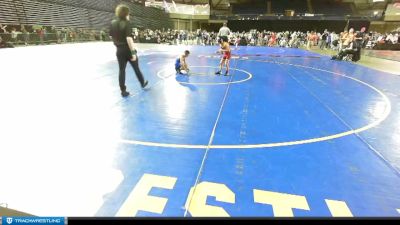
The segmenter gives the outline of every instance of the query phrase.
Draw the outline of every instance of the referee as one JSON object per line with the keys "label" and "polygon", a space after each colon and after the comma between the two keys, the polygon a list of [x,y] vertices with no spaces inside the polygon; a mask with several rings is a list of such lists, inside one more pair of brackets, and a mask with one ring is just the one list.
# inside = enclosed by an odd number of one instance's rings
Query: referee
{"label": "referee", "polygon": [[[230,29],[227,26],[227,24],[228,23],[224,22],[222,27],[220,29],[218,33],[218,35],[219,41],[224,40],[229,40],[228,38],[231,33]],[[226,37],[226,39],[224,38],[222,37]]]}
{"label": "referee", "polygon": [[117,19],[112,20],[110,30],[110,35],[117,49],[116,55],[118,60],[119,68],[119,84],[122,96],[125,97],[129,96],[130,93],[126,90],[125,81],[126,74],[125,73],[127,62],[129,62],[133,68],[142,88],[146,87],[148,85],[148,81],[145,80],[139,68],[139,64],[136,49],[134,48],[132,31],[132,27],[129,21],[129,10],[128,6],[124,5],[118,5],[115,11]]}

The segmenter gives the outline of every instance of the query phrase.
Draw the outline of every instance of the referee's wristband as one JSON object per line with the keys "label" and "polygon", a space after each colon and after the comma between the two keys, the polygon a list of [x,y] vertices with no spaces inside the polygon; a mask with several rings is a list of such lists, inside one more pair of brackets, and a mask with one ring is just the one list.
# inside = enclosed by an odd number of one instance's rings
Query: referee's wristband
{"label": "referee's wristband", "polygon": [[133,55],[137,55],[137,50],[135,49],[133,50],[131,50],[131,54]]}

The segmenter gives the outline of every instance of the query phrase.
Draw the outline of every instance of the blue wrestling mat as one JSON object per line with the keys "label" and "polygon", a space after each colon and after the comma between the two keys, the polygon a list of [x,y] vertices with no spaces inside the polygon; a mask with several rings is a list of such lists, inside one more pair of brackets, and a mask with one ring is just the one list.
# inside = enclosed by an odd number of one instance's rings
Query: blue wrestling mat
{"label": "blue wrestling mat", "polygon": [[[31,79],[45,93],[46,84],[37,81],[46,79],[69,93],[51,99],[42,98],[32,89],[25,96],[5,103],[9,108],[18,102],[43,102],[41,111],[36,111],[33,103],[22,107],[26,111],[20,116],[36,114],[24,120],[32,129],[14,135],[28,140],[35,150],[41,147],[52,151],[38,153],[54,159],[59,157],[62,167],[53,161],[55,171],[69,171],[62,174],[70,181],[80,176],[77,186],[65,191],[77,204],[93,210],[85,212],[91,216],[230,216],[235,217],[246,216],[265,217],[400,216],[400,77],[370,69],[350,62],[332,61],[327,57],[299,49],[256,47],[241,47],[232,51],[230,76],[215,76],[221,55],[214,54],[217,47],[203,46],[191,46],[188,62],[192,72],[188,75],[175,75],[174,61],[186,46],[155,46],[139,51],[140,66],[145,76],[150,82],[150,90],[141,90],[131,68],[127,69],[127,86],[132,95],[127,98],[121,98],[118,85],[118,68],[113,47],[107,42],[107,57],[96,56],[84,66],[76,59],[54,63],[57,73],[36,73],[35,78],[25,73],[18,78],[2,78],[2,82],[12,83],[6,79]],[[37,117],[44,111],[43,107],[49,107],[55,112],[32,128]],[[82,68],[80,73],[61,71],[62,63]],[[34,142],[41,137],[54,142],[51,146]],[[111,167],[118,172],[108,174],[105,166]],[[80,47],[94,49],[98,46],[88,44]],[[76,215],[75,211],[65,211],[66,214]],[[67,120],[61,126],[52,124]],[[67,156],[69,164],[61,162]],[[53,213],[65,213],[61,208]],[[10,113],[8,119],[17,115]],[[8,152],[17,150],[9,147]],[[62,143],[70,143],[67,148]]]}

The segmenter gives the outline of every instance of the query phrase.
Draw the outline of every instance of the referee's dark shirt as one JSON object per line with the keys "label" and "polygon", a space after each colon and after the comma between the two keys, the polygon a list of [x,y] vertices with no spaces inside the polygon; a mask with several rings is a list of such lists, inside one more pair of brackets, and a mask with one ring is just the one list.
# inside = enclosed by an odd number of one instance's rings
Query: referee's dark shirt
{"label": "referee's dark shirt", "polygon": [[365,33],[363,32],[358,31],[355,36],[355,37],[359,39],[356,39],[357,44],[357,48],[361,48],[363,44],[364,40]]}
{"label": "referee's dark shirt", "polygon": [[128,44],[126,38],[128,37],[132,37],[133,39],[132,30],[132,26],[130,22],[126,20],[122,20],[118,18],[119,19],[116,19],[112,20],[110,30],[110,37],[111,35],[115,46],[120,47],[120,46],[124,46],[128,47]]}

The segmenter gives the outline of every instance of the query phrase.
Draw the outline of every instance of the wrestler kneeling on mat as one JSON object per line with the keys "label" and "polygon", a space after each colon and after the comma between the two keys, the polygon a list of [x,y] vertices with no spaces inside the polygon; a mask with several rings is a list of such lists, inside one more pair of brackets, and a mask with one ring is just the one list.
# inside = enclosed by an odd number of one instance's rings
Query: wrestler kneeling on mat
{"label": "wrestler kneeling on mat", "polygon": [[231,56],[231,51],[227,36],[223,36],[222,38],[221,36],[221,49],[220,49],[217,51],[223,54],[223,55],[220,62],[219,69],[220,70],[215,73],[216,75],[220,75],[222,70],[223,65],[225,64],[226,68],[225,76],[227,76],[229,73],[229,63]]}
{"label": "wrestler kneeling on mat", "polygon": [[188,74],[189,70],[189,68],[186,62],[186,58],[189,56],[190,52],[187,50],[185,50],[183,54],[177,59],[176,60],[175,65],[175,69],[178,74]]}

